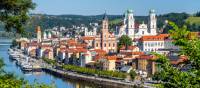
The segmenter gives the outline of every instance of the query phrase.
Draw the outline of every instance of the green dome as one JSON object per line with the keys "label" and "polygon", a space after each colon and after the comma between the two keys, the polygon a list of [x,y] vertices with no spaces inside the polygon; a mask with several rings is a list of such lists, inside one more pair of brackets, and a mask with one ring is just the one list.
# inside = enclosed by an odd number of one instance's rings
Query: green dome
{"label": "green dome", "polygon": [[150,9],[150,13],[155,13],[155,10],[153,8],[151,11]]}
{"label": "green dome", "polygon": [[128,11],[127,9],[127,13],[133,13],[133,10],[129,9]]}

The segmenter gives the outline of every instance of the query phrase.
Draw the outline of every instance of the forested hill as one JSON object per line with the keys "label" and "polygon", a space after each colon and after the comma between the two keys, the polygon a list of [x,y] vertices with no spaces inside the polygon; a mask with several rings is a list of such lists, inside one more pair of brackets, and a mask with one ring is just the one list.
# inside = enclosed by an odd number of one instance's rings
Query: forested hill
{"label": "forested hill", "polygon": [[[27,22],[26,29],[29,31],[34,31],[34,28],[39,25],[43,29],[48,29],[57,26],[72,27],[72,25],[74,25],[81,26],[79,25],[83,24],[87,26],[90,24],[88,23],[101,23],[102,17],[103,19],[103,14],[101,15],[86,16],[80,15],[55,15],[37,14],[31,14],[31,19]],[[191,16],[190,15],[186,13],[168,13],[170,14],[157,15],[158,24],[158,28],[162,28],[164,23],[165,23],[165,20],[169,20],[174,22],[178,25],[180,26],[184,24],[184,23],[191,24],[188,26],[192,26],[193,25],[190,19],[188,21],[187,19]],[[108,15],[109,20],[110,22],[111,28],[113,28],[120,23],[123,18],[123,15]],[[143,21],[147,24],[148,16],[135,16],[135,19],[137,23],[142,23]],[[167,27],[164,29],[164,33],[168,32],[169,29],[171,29]],[[200,30],[196,29],[192,31],[198,31]],[[197,28],[199,27],[194,27]],[[187,22],[185,21],[187,20]]]}

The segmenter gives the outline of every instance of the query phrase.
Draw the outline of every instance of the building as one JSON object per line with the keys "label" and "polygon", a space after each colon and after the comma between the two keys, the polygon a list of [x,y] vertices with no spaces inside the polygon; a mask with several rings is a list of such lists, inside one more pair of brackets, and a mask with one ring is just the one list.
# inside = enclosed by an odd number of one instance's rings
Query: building
{"label": "building", "polygon": [[42,33],[39,25],[36,29],[37,37],[37,41],[39,44],[42,40]]}
{"label": "building", "polygon": [[95,37],[94,44],[95,47],[93,48],[97,49],[101,49],[106,51],[107,52],[112,53],[117,51],[117,40],[114,35],[114,33],[110,33],[109,30],[109,26],[108,28],[109,24],[108,19],[106,15],[106,12],[105,14],[102,22],[102,26],[101,33]]}
{"label": "building", "polygon": [[84,36],[96,36],[97,34],[97,28],[94,27],[90,32],[87,27],[86,29],[85,27],[84,32]]}
{"label": "building", "polygon": [[134,60],[136,60],[136,69],[139,71],[143,71],[148,73],[149,74],[154,74],[156,71],[156,62],[154,61],[155,57],[151,55],[141,55],[137,57],[138,58]]}
{"label": "building", "polygon": [[82,42],[82,43],[86,43],[88,48],[93,48],[94,46],[94,41],[95,37],[88,36],[84,36],[81,38]]}
{"label": "building", "polygon": [[117,37],[121,37],[123,35],[128,35],[130,38],[135,39],[141,38],[142,36],[151,35],[157,35],[157,20],[156,15],[154,10],[150,10],[149,14],[148,23],[149,24],[145,24],[144,21],[142,24],[138,24],[136,23],[134,18],[133,11],[131,10],[127,10],[127,11],[124,16],[124,19],[122,25],[118,26],[116,29],[116,35]]}
{"label": "building", "polygon": [[163,54],[162,52],[164,51],[162,50],[174,50],[179,48],[172,43],[173,41],[174,40],[170,39],[169,34],[158,34],[160,35],[152,36],[142,36],[140,39],[138,44],[141,50],[141,51],[148,52],[156,52]]}

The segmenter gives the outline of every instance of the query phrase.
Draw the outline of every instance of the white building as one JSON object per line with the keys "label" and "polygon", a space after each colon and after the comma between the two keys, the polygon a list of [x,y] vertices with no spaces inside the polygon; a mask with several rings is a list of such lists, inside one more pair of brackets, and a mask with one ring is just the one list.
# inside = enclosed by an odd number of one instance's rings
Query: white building
{"label": "white building", "polygon": [[95,26],[92,31],[89,31],[88,28],[85,28],[84,31],[84,36],[96,36],[97,34],[97,28]]}
{"label": "white building", "polygon": [[165,49],[171,50],[178,49],[178,47],[173,44],[171,39],[169,39],[169,35],[167,34],[159,34],[161,35],[151,36],[142,36],[139,41],[138,46],[140,47],[141,51],[148,52],[155,52],[162,53],[162,51],[160,50]]}
{"label": "white building", "polygon": [[123,24],[119,27],[116,28],[116,35],[117,37],[121,37],[123,35],[128,35],[130,38],[135,39],[135,38],[137,39],[143,37],[141,36],[152,35],[157,35],[157,20],[156,15],[154,10],[150,10],[149,14],[148,23],[149,24],[145,24],[144,21],[142,24],[136,25],[134,17],[133,12],[132,10],[127,10],[127,12],[125,14],[124,21],[123,19]]}

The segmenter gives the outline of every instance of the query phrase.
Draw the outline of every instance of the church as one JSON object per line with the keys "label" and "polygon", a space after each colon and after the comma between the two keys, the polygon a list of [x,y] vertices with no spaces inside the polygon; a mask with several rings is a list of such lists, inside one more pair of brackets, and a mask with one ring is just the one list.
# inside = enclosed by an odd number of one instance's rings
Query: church
{"label": "church", "polygon": [[148,22],[146,25],[144,22],[141,24],[136,24],[135,22],[134,15],[132,10],[127,10],[124,16],[123,22],[122,25],[121,25],[117,27],[116,28],[116,32],[115,34],[118,38],[122,36],[123,35],[127,35],[132,39],[138,39],[142,37],[142,36],[151,35],[157,35],[157,20],[155,12],[155,10],[151,10],[150,9],[148,18]]}
{"label": "church", "polygon": [[105,13],[103,18],[102,23],[101,33],[96,36],[95,35],[94,45],[95,47],[93,48],[97,49],[101,49],[107,52],[108,53],[113,53],[117,51],[117,39],[114,34],[114,33],[109,32],[109,24],[108,19],[106,13]]}

